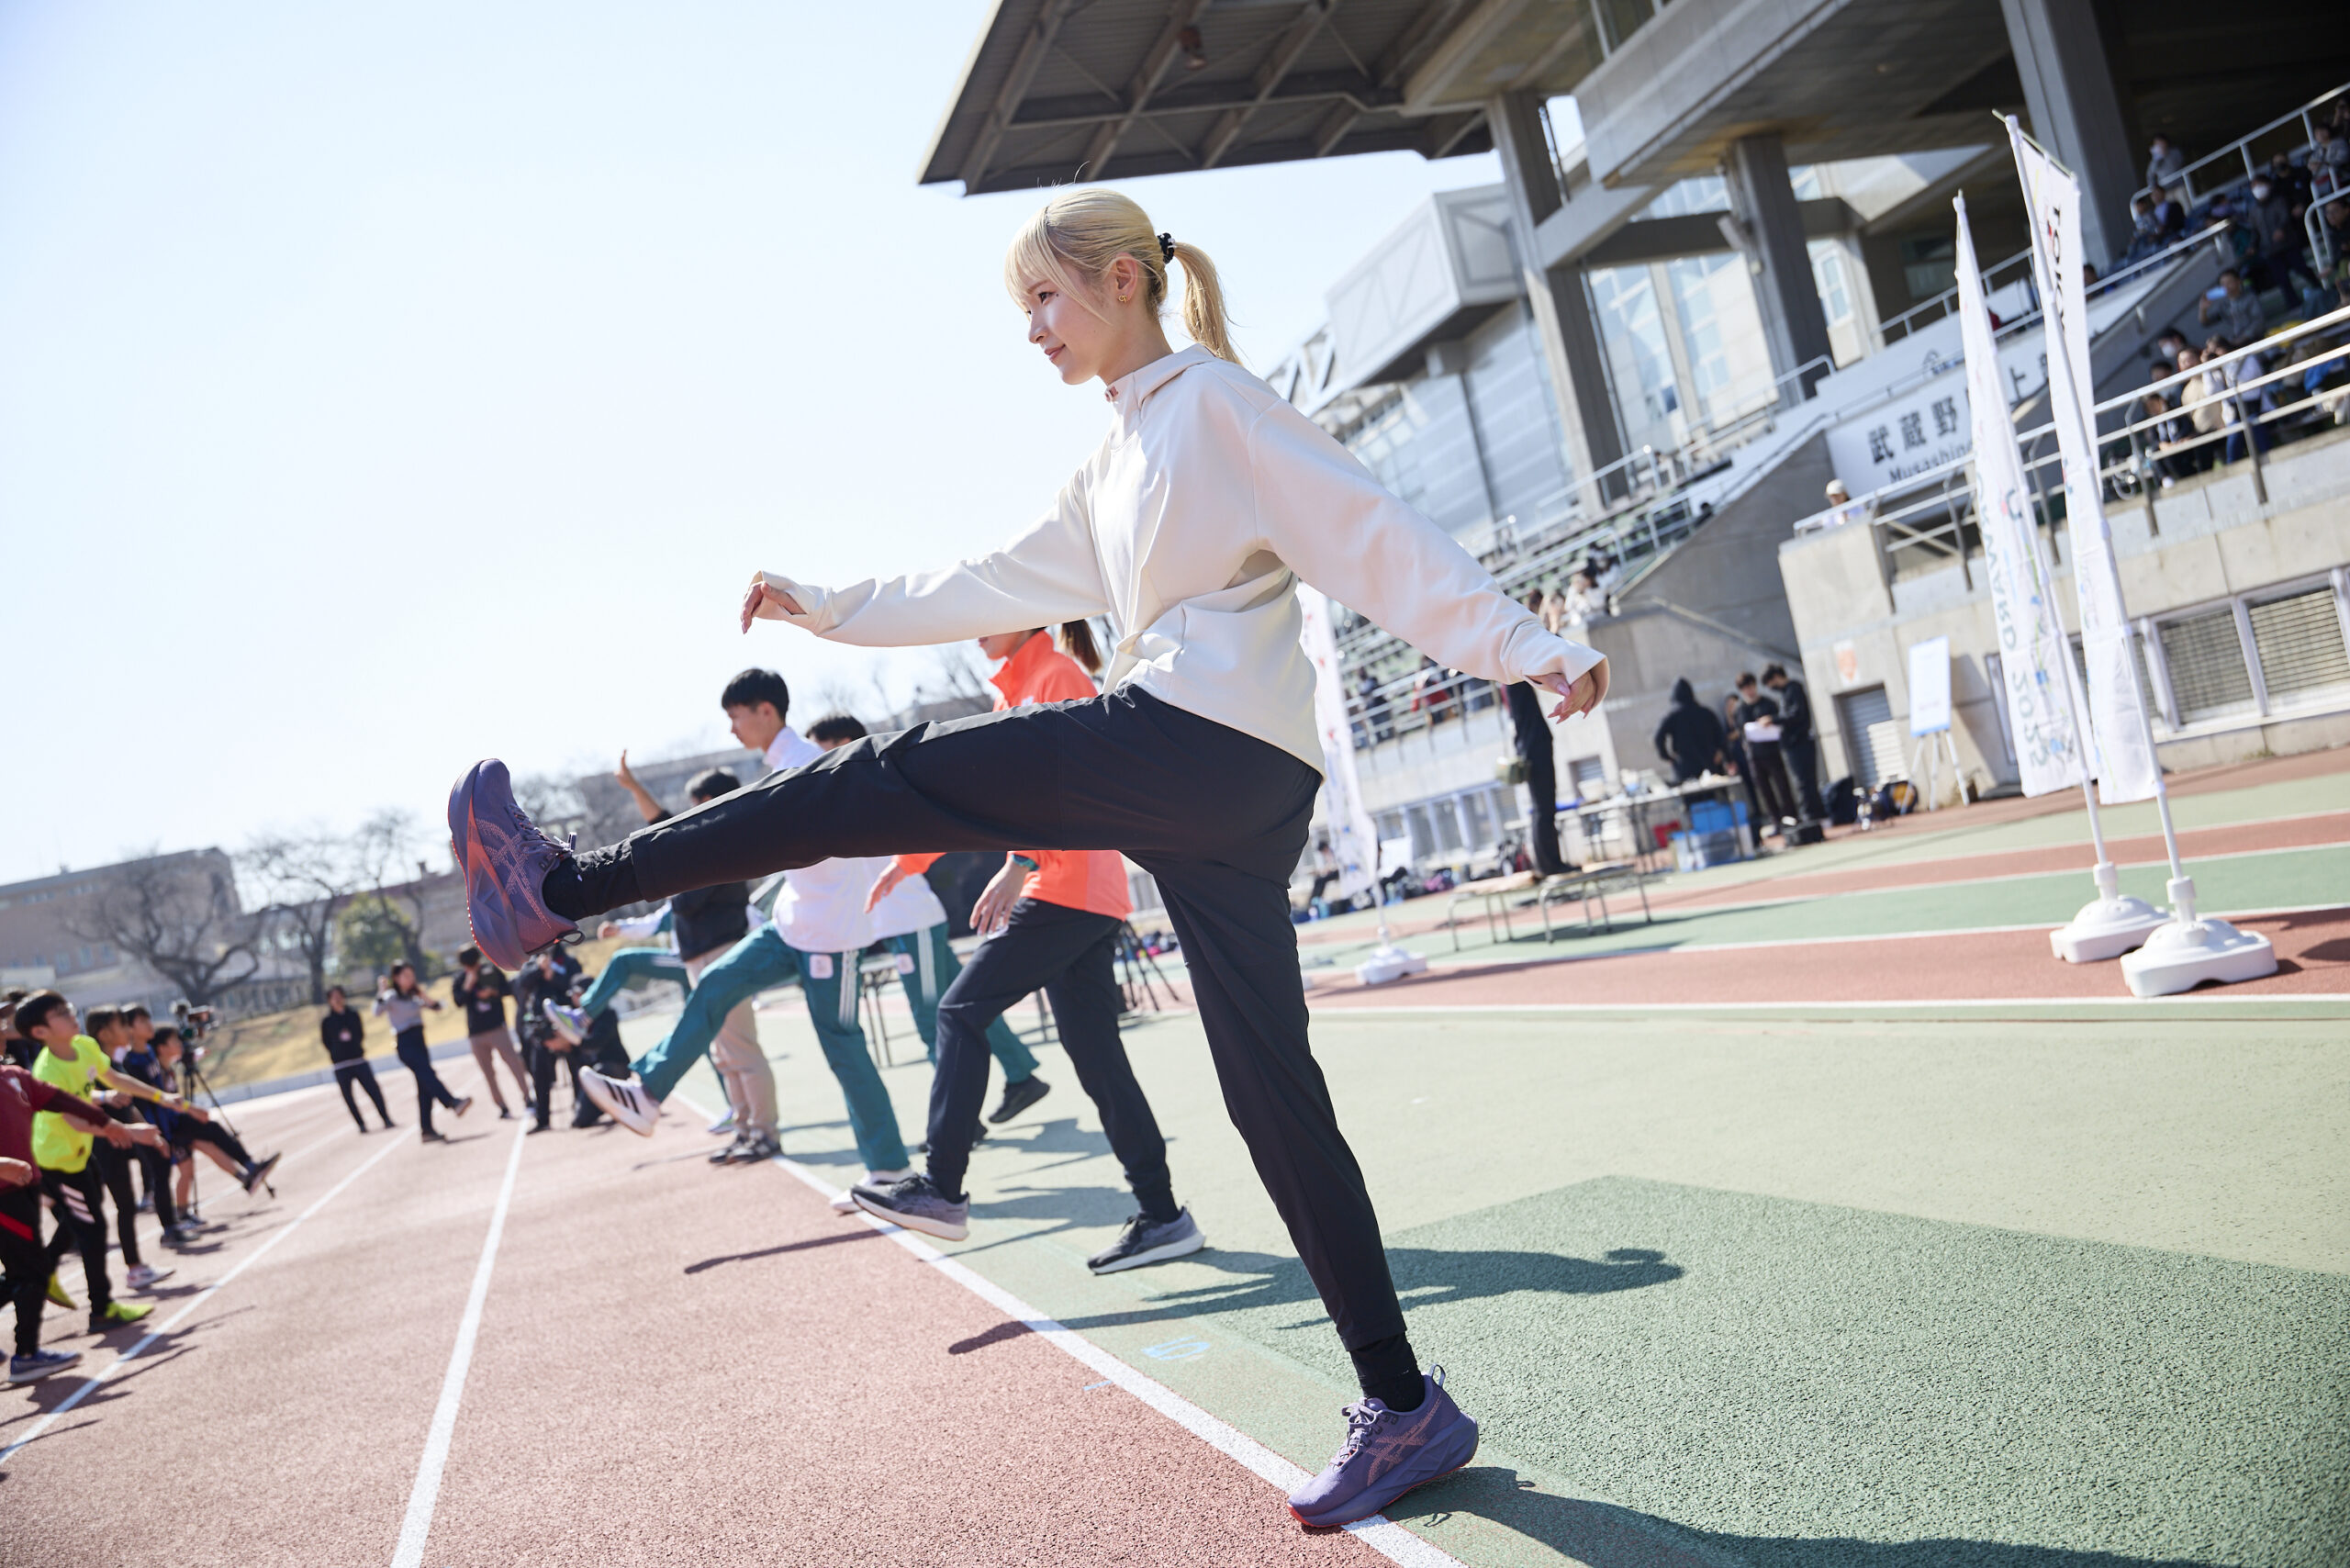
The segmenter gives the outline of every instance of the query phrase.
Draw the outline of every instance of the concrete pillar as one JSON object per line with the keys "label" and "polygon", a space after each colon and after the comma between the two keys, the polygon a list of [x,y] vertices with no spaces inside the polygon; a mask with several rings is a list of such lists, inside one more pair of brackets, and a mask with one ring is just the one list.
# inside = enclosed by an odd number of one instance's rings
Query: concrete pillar
{"label": "concrete pillar", "polygon": [[[1539,262],[1538,226],[1564,205],[1540,121],[1540,95],[1518,92],[1488,102],[1486,117],[1501,162],[1511,207],[1516,245],[1550,381],[1558,404],[1569,463],[1579,489],[1624,454],[1597,327],[1588,300],[1583,266],[1572,263],[1545,270]],[[1605,509],[1606,495],[1583,492],[1587,514]],[[1606,494],[1620,488],[1620,482],[1600,487]]]}
{"label": "concrete pillar", "polygon": [[2142,174],[2131,149],[2111,71],[2090,0],[2000,0],[2013,56],[2024,88],[2030,132],[2082,183],[2083,243],[2088,258],[2104,268],[2127,251],[2132,230],[2128,204]]}
{"label": "concrete pillar", "polygon": [[[1756,298],[1774,375],[1789,376],[1799,367],[1830,355],[1826,321],[1812,270],[1799,207],[1791,186],[1782,140],[1774,132],[1740,138],[1731,143],[1723,169],[1735,217],[1742,227]],[[1780,401],[1790,406],[1807,398],[1813,384],[1833,367],[1832,363],[1818,364],[1797,380],[1779,383]]]}

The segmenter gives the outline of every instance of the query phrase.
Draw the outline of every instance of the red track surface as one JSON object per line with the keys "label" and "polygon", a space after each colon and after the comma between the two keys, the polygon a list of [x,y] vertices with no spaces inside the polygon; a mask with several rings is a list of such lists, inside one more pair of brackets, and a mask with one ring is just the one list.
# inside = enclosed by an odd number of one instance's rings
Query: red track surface
{"label": "red track surface", "polygon": [[[1307,998],[1315,1007],[1456,1005],[1834,1003],[2007,999],[2129,999],[2118,964],[2067,965],[2053,958],[2044,928],[2018,931],[1944,933],[1874,940],[1800,942],[1672,952],[1625,953],[1560,961],[1501,962],[1449,968],[1366,990],[1349,976],[1318,977]],[[2277,975],[2225,988],[2231,997],[2350,993],[2350,908],[2308,913],[2248,919],[2237,924],[2270,937],[2281,961]]]}
{"label": "red track surface", "polygon": [[[701,1158],[711,1146],[676,1114],[650,1143],[610,1130],[532,1137],[526,1145],[423,1562],[428,1564],[849,1563],[1367,1563],[1382,1561],[1353,1536],[1304,1535],[1270,1486],[1136,1400],[1062,1353],[771,1167],[712,1171]],[[66,1568],[145,1564],[382,1564],[390,1562],[516,1128],[474,1116],[447,1148],[403,1143],[150,1351],[6,1462],[0,1562]],[[285,1163],[277,1204],[262,1205],[169,1283],[191,1295],[381,1148],[384,1135],[356,1136],[328,1090],[233,1108],[252,1142],[310,1152]],[[3,1448],[75,1388],[62,1376],[6,1395]],[[50,1342],[95,1350],[74,1316],[50,1313]]]}

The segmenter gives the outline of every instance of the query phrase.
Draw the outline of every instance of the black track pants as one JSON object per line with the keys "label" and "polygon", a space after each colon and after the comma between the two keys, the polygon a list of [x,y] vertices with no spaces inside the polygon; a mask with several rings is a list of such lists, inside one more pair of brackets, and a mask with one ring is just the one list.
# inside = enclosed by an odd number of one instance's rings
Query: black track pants
{"label": "black track pants", "polygon": [[400,1062],[410,1070],[417,1089],[420,1127],[423,1137],[430,1137],[435,1133],[432,1113],[436,1103],[453,1110],[459,1102],[437,1075],[420,1025],[400,1032],[396,1037],[396,1053]]}
{"label": "black track pants", "polygon": [[27,1355],[38,1349],[40,1322],[45,1305],[46,1282],[51,1270],[39,1238],[39,1188],[38,1184],[0,1189],[0,1279],[6,1279],[6,1299],[15,1306],[13,1354]]}
{"label": "black track pants", "polygon": [[365,1133],[366,1126],[353,1092],[354,1083],[364,1091],[375,1107],[380,1121],[386,1128],[391,1126],[385,1100],[370,1062],[363,1059],[336,1064],[335,1078],[343,1102],[361,1131]]}
{"label": "black track pants", "polygon": [[95,1318],[111,1304],[111,1290],[106,1263],[108,1245],[104,1225],[103,1184],[94,1161],[74,1173],[42,1169],[41,1183],[62,1224],[60,1237],[47,1250],[51,1271],[66,1249],[62,1242],[80,1251],[85,1276],[88,1309]]}
{"label": "black track pants", "polygon": [[1124,1002],[1114,975],[1114,944],[1123,922],[1113,917],[1026,898],[1015,903],[1005,929],[983,942],[946,990],[938,1006],[937,1063],[930,1097],[928,1170],[946,1193],[961,1194],[970,1150],[970,1136],[985,1095],[990,1058],[988,1027],[1014,1003],[1040,989],[1046,991],[1069,1063],[1102,1118],[1104,1131],[1144,1212],[1158,1220],[1171,1220],[1177,1215],[1163,1138],[1125,1050],[1117,1025]]}
{"label": "black track pants", "polygon": [[115,1208],[118,1237],[126,1268],[137,1268],[142,1261],[137,1239],[137,1193],[133,1175],[134,1151],[99,1143],[91,1149],[90,1163],[96,1172]]}
{"label": "black track pants", "polygon": [[1182,947],[1227,1108],[1323,1301],[1367,1386],[1410,1376],[1415,1367],[1364,1179],[1337,1126],[1328,1089],[1309,1047],[1307,1011],[1285,887],[1305,845],[1319,773],[1277,747],[1127,688],[1090,700],[1019,708],[862,740],[679,814],[578,859],[578,887],[652,900],[836,857],[953,850],[1121,849],[1156,878]]}

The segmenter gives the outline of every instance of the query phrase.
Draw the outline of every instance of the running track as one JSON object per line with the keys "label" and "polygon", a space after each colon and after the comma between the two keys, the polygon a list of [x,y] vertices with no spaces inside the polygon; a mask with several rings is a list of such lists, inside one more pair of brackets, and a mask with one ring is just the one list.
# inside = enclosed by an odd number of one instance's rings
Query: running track
{"label": "running track", "polygon": [[[146,1564],[585,1564],[811,1561],[846,1563],[1376,1563],[1391,1560],[1354,1535],[1302,1532],[1267,1482],[862,1219],[842,1219],[788,1169],[737,1172],[717,1190],[686,1113],[649,1142],[610,1129],[526,1137],[477,1105],[449,1147],[422,1147],[410,1129],[358,1137],[330,1089],[231,1108],[251,1142],[288,1151],[275,1202],[213,1196],[218,1246],[182,1257],[151,1323],[172,1325],[93,1388],[71,1374],[9,1394],[0,1434],[5,1562],[68,1568]],[[84,1350],[95,1372],[142,1336],[83,1337],[79,1315],[50,1311],[47,1342]],[[1407,1559],[1449,1563],[1390,1525],[1380,1536]],[[430,1483],[436,1419],[446,1447],[436,1494]],[[484,1255],[511,1172],[495,1256]],[[470,1325],[470,1365],[452,1365]]]}

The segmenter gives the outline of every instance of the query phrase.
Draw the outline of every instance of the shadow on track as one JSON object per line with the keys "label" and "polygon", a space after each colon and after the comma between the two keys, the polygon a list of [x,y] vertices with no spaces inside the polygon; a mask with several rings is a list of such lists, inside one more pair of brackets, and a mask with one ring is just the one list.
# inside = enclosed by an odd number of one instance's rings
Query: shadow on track
{"label": "shadow on track", "polygon": [[688,1275],[694,1275],[725,1264],[759,1260],[849,1242],[879,1238],[882,1233],[869,1228],[861,1228],[778,1245],[756,1250],[706,1259],[686,1266],[682,1272]]}
{"label": "shadow on track", "polygon": [[1438,1524],[1457,1514],[1488,1519],[1593,1568],[1718,1568],[1725,1559],[1755,1568],[2210,1568],[2188,1559],[2147,1559],[2109,1552],[1953,1538],[1883,1541],[1831,1537],[1785,1538],[1745,1536],[1694,1529],[1658,1517],[1603,1502],[1552,1495],[1505,1465],[1473,1465],[1410,1495],[1387,1511],[1399,1524]]}

